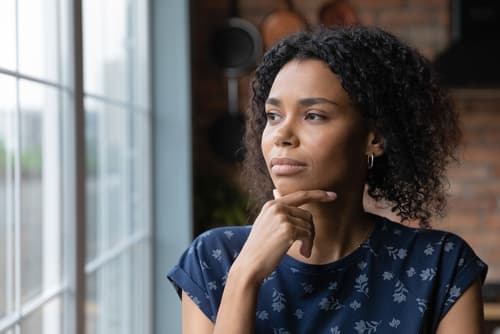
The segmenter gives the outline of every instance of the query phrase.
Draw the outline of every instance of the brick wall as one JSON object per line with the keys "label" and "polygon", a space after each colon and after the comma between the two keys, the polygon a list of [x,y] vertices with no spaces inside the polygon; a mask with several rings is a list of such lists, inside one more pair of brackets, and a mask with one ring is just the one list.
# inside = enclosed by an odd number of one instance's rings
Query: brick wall
{"label": "brick wall", "polygon": [[500,281],[500,90],[492,91],[479,91],[454,91],[453,95],[462,119],[462,126],[464,133],[464,145],[460,152],[461,164],[451,168],[449,172],[450,186],[449,215],[441,222],[436,225],[457,233],[463,237],[473,246],[476,251],[490,266],[488,281]]}
{"label": "brick wall", "polygon": [[[463,133],[463,142],[458,154],[460,162],[452,165],[448,171],[449,185],[448,214],[443,218],[432,222],[433,228],[454,232],[464,238],[474,249],[479,256],[490,265],[487,281],[492,282],[500,282],[500,276],[500,108],[500,89],[498,90],[453,90],[451,94],[460,113]],[[399,220],[396,216],[383,207],[385,205],[377,205],[368,199],[364,202],[370,210],[394,220]]]}
{"label": "brick wall", "polygon": [[[500,89],[488,91],[454,91],[453,94],[463,122],[465,145],[461,150],[462,164],[452,167],[449,173],[450,181],[450,191],[449,214],[444,220],[433,222],[436,228],[450,230],[464,237],[490,266],[488,281],[500,281],[500,238]],[[193,145],[195,165],[195,172],[203,170],[212,169],[226,174],[228,178],[238,180],[238,167],[222,163],[212,155],[207,139],[211,124],[227,110],[226,84],[222,71],[216,68],[210,58],[210,37],[228,14],[229,0],[197,0],[192,2],[193,121],[194,135]],[[447,46],[449,21],[448,8],[448,0],[350,0],[356,9],[362,23],[379,26],[393,33],[421,51],[425,55],[431,59]],[[254,0],[239,0],[240,13],[242,17],[258,26],[266,14],[275,9],[283,6],[284,1]],[[294,0],[295,9],[303,14],[312,25],[316,25],[318,9],[327,1],[323,0]],[[247,100],[247,92],[250,74],[240,77],[240,109],[244,110]],[[385,214],[390,215],[382,210],[377,210]]]}

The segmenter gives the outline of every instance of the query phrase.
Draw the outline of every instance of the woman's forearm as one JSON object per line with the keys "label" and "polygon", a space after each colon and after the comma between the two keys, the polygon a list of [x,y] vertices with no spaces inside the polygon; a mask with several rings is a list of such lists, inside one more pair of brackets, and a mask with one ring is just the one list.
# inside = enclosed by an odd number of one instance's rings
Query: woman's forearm
{"label": "woman's forearm", "polygon": [[314,236],[314,227],[311,213],[299,207],[303,205],[314,202],[330,202],[335,200],[337,196],[335,193],[319,190],[309,190],[307,191],[297,191],[267,202],[253,224],[252,229],[240,253],[230,269],[224,290],[215,325],[214,333],[221,334],[241,334],[254,332],[258,291],[262,282],[277,266],[295,240],[300,240],[306,246],[301,248],[301,253],[308,258],[311,253]]}
{"label": "woman's forearm", "polygon": [[256,282],[247,273],[244,268],[238,268],[234,266],[229,272],[216,320],[214,334],[239,334],[254,333],[257,297],[260,284]]}

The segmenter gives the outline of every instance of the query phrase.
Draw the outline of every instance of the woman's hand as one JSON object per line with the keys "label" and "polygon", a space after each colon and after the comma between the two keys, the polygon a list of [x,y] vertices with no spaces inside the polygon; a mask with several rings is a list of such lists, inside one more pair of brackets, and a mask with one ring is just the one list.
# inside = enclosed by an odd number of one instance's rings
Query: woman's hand
{"label": "woman's hand", "polygon": [[311,213],[298,207],[311,202],[328,202],[337,199],[335,193],[318,190],[294,192],[281,197],[275,190],[275,199],[270,201],[266,202],[254,223],[250,234],[238,257],[235,261],[231,270],[241,269],[240,273],[245,272],[249,281],[258,284],[274,270],[290,247],[295,241],[300,240],[302,244],[300,251],[303,256],[310,257],[314,238],[314,227]]}
{"label": "woman's hand", "polygon": [[[271,274],[291,245],[296,240],[302,240],[301,252],[306,256],[310,256],[314,237],[314,227],[311,213],[298,207],[311,202],[327,202],[335,200],[336,194],[318,190],[312,191],[299,191],[280,197],[275,195],[275,199],[266,203],[255,221],[249,236],[240,253],[233,264],[228,274],[213,333],[254,333],[255,325],[255,315],[259,288],[263,279]],[[195,319],[192,315],[187,321]]]}

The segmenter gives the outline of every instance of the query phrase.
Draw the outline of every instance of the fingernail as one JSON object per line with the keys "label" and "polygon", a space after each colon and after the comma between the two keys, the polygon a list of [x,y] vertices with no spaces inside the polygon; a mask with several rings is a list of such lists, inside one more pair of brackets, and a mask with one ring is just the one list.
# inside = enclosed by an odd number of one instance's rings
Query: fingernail
{"label": "fingernail", "polygon": [[328,196],[335,199],[336,197],[337,199],[337,194],[334,192],[327,192],[329,191],[326,192],[327,196]]}

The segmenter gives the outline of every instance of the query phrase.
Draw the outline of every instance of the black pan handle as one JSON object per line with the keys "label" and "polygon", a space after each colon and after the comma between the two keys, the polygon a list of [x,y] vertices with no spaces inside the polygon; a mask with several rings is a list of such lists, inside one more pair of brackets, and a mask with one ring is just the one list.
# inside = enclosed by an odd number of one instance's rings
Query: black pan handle
{"label": "black pan handle", "polygon": [[294,5],[292,0],[285,0],[285,4],[287,9],[291,11],[295,10],[294,9]]}
{"label": "black pan handle", "polygon": [[230,17],[239,17],[240,13],[239,12],[239,7],[238,0],[230,0],[229,7],[229,11]]}
{"label": "black pan handle", "polygon": [[229,113],[233,115],[237,114],[238,112],[239,107],[238,102],[238,79],[235,77],[230,76],[227,78],[228,96],[228,101]]}

